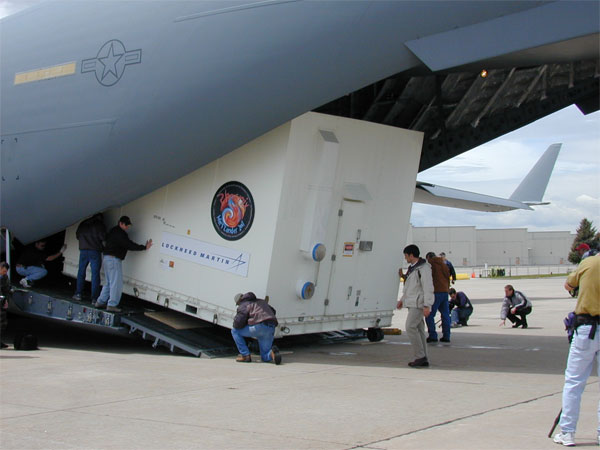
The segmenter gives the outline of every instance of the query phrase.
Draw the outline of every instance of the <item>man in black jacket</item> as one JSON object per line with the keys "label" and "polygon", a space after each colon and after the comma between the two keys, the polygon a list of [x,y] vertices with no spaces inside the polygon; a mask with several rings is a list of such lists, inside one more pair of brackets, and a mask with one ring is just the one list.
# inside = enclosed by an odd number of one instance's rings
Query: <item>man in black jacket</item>
{"label": "man in black jacket", "polygon": [[91,299],[93,304],[98,297],[100,292],[100,271],[102,259],[103,242],[105,238],[106,232],[102,214],[98,213],[92,217],[81,222],[76,231],[76,236],[79,242],[79,248],[80,252],[76,291],[72,299],[81,300],[85,281],[86,271],[88,264],[91,266]]}
{"label": "man in black jacket", "polygon": [[32,287],[34,281],[40,280],[46,276],[48,273],[43,263],[52,261],[60,257],[66,249],[66,244],[62,246],[61,250],[58,252],[49,256],[46,253],[46,241],[41,240],[36,242],[33,246],[27,246],[23,251],[17,263],[16,270],[18,274],[24,277],[20,282],[22,286],[27,288]]}
{"label": "man in black jacket", "polygon": [[94,306],[97,308],[105,308],[110,312],[122,312],[118,306],[121,298],[123,281],[122,270],[122,262],[125,258],[128,250],[137,251],[148,250],[152,245],[152,239],[147,240],[145,245],[137,244],[129,239],[127,232],[131,227],[131,219],[127,216],[122,216],[119,220],[118,225],[112,228],[106,236],[106,241],[104,249],[103,263],[106,281],[100,294]]}
{"label": "man in black jacket", "polygon": [[257,298],[254,293],[250,292],[244,294],[236,294],[235,301],[238,306],[231,333],[240,354],[236,358],[236,362],[251,362],[251,358],[250,351],[245,341],[245,337],[257,338],[262,362],[273,362],[278,366],[281,362],[281,356],[277,347],[273,345],[274,333],[278,322],[276,318],[276,311],[265,300]]}

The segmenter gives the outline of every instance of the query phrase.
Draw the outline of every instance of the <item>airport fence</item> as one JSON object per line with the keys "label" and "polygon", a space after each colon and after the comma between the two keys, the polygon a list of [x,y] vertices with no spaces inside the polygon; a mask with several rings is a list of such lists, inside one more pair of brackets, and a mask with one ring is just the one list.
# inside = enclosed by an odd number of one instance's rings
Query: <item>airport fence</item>
{"label": "airport fence", "polygon": [[576,269],[576,265],[567,265],[513,266],[464,267],[455,267],[456,272],[459,279],[474,278],[488,278],[500,276],[509,276],[528,276],[562,274],[568,274]]}

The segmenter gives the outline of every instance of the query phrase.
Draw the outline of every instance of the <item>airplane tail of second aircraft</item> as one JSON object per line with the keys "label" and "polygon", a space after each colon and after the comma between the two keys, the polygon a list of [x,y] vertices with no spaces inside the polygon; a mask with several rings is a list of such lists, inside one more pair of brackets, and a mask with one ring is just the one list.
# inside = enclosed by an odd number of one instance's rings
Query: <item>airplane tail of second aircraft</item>
{"label": "airplane tail of second aircraft", "polygon": [[522,181],[509,198],[511,200],[518,201],[530,205],[539,205],[544,204],[542,200],[557,158],[562,145],[561,143],[556,143],[549,146],[542,156]]}

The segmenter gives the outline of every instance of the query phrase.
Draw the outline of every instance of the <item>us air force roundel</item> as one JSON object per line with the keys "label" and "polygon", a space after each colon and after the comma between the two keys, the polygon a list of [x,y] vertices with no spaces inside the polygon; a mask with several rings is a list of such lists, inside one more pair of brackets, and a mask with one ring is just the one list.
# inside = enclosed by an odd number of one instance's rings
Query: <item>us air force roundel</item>
{"label": "us air force roundel", "polygon": [[224,239],[232,241],[240,239],[245,236],[252,226],[255,210],[254,202],[251,194],[248,188],[240,182],[235,181],[231,181],[224,184],[218,189],[213,198],[211,210],[212,223],[218,234]]}

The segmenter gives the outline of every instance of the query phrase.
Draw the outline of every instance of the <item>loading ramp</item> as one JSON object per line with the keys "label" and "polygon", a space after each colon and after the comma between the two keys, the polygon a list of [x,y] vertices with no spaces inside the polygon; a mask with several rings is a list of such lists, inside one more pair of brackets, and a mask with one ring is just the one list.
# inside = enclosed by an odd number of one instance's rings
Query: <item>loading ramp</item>
{"label": "loading ramp", "polygon": [[[174,353],[186,353],[198,357],[203,355],[209,358],[232,355],[236,353],[232,339],[221,328],[197,319],[172,311],[168,311],[168,320],[160,320],[165,311],[141,307],[139,300],[128,301],[124,299],[120,305],[123,309],[121,313],[109,312],[103,309],[95,308],[92,304],[70,298],[71,290],[43,288],[15,288],[12,298],[11,307],[14,312],[27,316],[57,321],[90,330],[121,335],[138,335],[143,339],[151,341],[154,348],[161,346],[167,348]],[[174,313],[185,317],[185,319],[173,320]],[[185,324],[187,318],[188,325],[178,326],[183,320]],[[190,326],[190,319],[194,321]]]}
{"label": "loading ramp", "polygon": [[[11,311],[24,316],[50,320],[87,330],[124,336],[136,336],[151,342],[153,348],[164,347],[174,353],[193,355],[197,357],[204,356],[210,358],[229,356],[237,354],[229,329],[125,295],[124,294],[120,306],[124,311],[117,313],[94,307],[91,303],[72,299],[72,287],[41,287],[25,288],[14,286],[11,304]],[[382,340],[384,332],[380,329],[354,329],[289,336],[278,339],[279,348],[291,348],[297,346],[332,344],[367,338],[372,341]],[[249,340],[248,344],[253,353],[258,353],[258,344],[253,340]],[[380,330],[375,337],[371,335],[374,330]]]}

